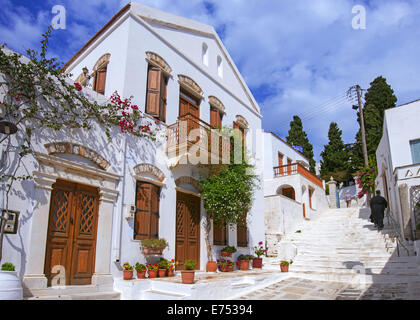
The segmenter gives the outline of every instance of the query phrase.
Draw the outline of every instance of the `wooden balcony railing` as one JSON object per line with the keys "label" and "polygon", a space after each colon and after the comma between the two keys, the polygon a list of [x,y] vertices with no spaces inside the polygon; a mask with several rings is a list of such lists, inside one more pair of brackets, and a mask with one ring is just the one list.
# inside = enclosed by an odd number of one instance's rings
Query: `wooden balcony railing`
{"label": "wooden balcony railing", "polygon": [[286,176],[296,174],[300,174],[322,188],[323,188],[323,184],[321,179],[320,179],[300,164],[298,163],[295,163],[291,164],[281,166],[275,167],[274,168],[274,176],[277,177]]}
{"label": "wooden balcony railing", "polygon": [[[200,151],[200,155],[203,151],[207,156],[208,164],[214,164],[215,159],[219,159],[219,163],[228,163],[230,159],[230,137],[227,135],[222,133],[217,129],[211,127],[211,125],[196,117],[191,114],[187,114],[178,118],[177,122],[169,126],[167,130],[167,152],[169,157],[174,156],[179,156],[188,152],[193,145],[197,146]],[[212,158],[214,159],[212,163]]]}

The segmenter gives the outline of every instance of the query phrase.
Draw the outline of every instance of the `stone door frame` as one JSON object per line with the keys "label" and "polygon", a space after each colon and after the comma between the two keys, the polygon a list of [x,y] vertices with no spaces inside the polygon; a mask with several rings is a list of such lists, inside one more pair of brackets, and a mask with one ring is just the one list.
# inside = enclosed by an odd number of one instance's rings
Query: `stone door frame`
{"label": "stone door frame", "polygon": [[47,288],[47,279],[44,273],[44,264],[45,260],[52,185],[59,179],[92,186],[99,189],[99,206],[94,274],[92,278],[92,285],[110,284],[114,281],[111,272],[112,219],[114,208],[118,195],[118,186],[121,176],[116,174],[55,156],[36,152],[35,157],[39,164],[38,170],[33,172],[34,180],[34,191],[33,198],[36,202],[31,220],[31,229],[28,244],[25,271],[23,278],[24,289]]}

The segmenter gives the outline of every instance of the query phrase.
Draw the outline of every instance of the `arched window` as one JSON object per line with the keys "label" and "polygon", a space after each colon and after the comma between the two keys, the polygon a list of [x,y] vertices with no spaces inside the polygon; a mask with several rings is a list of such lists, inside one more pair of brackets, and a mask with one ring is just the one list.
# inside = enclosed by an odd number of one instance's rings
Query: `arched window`
{"label": "arched window", "polygon": [[217,69],[219,77],[223,78],[223,65],[222,58],[219,56],[217,56]]}
{"label": "arched window", "polygon": [[289,185],[283,185],[278,188],[276,193],[282,195],[291,199],[293,200],[297,199],[295,197],[295,191],[293,187]]}
{"label": "arched window", "polygon": [[109,53],[105,54],[100,58],[99,58],[95,65],[93,69],[94,82],[93,83],[93,90],[101,94],[105,94],[105,87],[107,70],[107,66],[109,62],[110,58],[110,54]]}
{"label": "arched window", "polygon": [[202,63],[207,66],[208,66],[208,47],[206,43],[203,43],[202,48]]}

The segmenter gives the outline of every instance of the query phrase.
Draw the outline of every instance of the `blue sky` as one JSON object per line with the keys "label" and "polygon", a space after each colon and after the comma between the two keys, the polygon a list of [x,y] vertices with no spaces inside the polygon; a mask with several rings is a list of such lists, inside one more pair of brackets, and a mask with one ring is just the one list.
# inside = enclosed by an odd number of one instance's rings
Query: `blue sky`
{"label": "blue sky", "polygon": [[[420,0],[373,0],[369,1],[343,0],[187,0],[146,0],[143,4],[213,25],[238,67],[260,106],[263,114],[263,128],[267,131],[273,131],[282,137],[286,137],[290,122],[295,113],[302,118],[304,129],[313,145],[316,161],[328,140],[327,134],[330,121],[336,121],[343,132],[344,142],[353,142],[358,128],[355,111],[351,109],[352,103],[344,99],[344,94],[351,85],[358,84],[363,88],[368,88],[371,81],[380,74],[385,77],[394,90],[400,104],[420,98]],[[65,62],[119,10],[128,1],[114,0],[46,0],[37,2],[24,0],[0,0],[0,42],[6,42],[8,46],[20,52],[39,45],[40,37],[53,18],[51,10],[54,5],[63,5],[66,9],[66,30],[56,30],[51,45],[51,53]],[[356,30],[352,28],[352,8],[356,5],[363,5],[366,10],[366,30]]]}

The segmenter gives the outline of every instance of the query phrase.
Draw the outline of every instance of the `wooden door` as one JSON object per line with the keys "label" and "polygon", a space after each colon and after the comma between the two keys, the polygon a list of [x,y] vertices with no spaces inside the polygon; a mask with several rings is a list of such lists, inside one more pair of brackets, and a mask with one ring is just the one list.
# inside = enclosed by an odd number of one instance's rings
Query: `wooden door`
{"label": "wooden door", "polygon": [[292,163],[292,160],[288,158],[287,161],[287,166],[288,164],[287,168],[287,172],[289,176],[292,172],[292,165],[291,167]]}
{"label": "wooden door", "polygon": [[[51,280],[59,273],[65,272],[66,285],[79,285],[90,284],[94,270],[96,247],[97,221],[98,213],[98,193],[95,188],[62,181],[54,183],[51,198],[45,265],[45,274],[48,280],[48,285],[51,285]],[[60,271],[54,270],[56,266],[62,266]]]}
{"label": "wooden door", "polygon": [[200,198],[192,195],[179,192],[177,192],[176,223],[176,248],[175,252],[176,260],[179,263],[177,268],[182,270],[185,261],[189,259],[194,259],[197,263],[196,269],[200,269]]}
{"label": "wooden door", "polygon": [[305,203],[302,203],[303,213],[303,217],[306,218]]}

